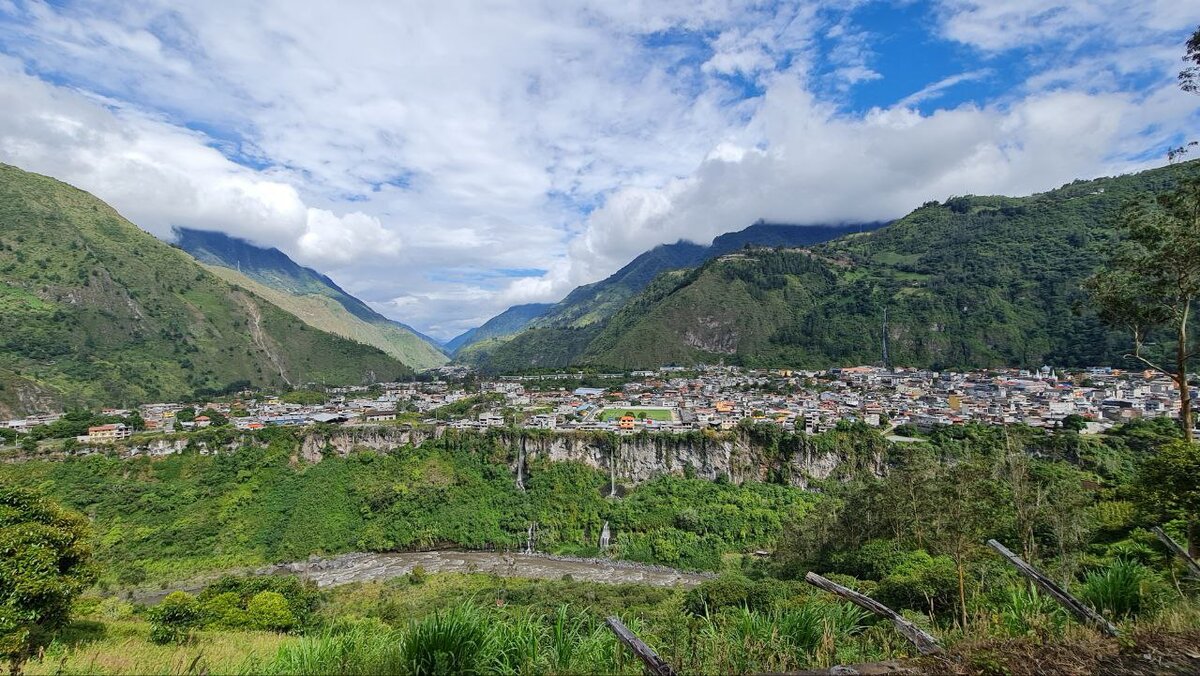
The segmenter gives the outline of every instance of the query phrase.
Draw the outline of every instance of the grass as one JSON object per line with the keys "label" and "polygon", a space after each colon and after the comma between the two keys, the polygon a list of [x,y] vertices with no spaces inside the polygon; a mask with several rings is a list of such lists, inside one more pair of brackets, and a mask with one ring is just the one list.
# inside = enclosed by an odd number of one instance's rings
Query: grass
{"label": "grass", "polygon": [[117,620],[93,620],[77,621],[61,636],[47,647],[42,657],[28,662],[24,671],[32,676],[40,674],[154,674],[249,673],[260,672],[283,647],[300,642],[299,638],[268,632],[238,631],[201,631],[196,633],[192,641],[184,645],[157,645],[149,641],[150,625],[142,619],[130,618]]}
{"label": "grass", "polygon": [[643,413],[645,418],[661,422],[668,422],[673,420],[673,413],[670,409],[660,408],[644,408],[633,407],[629,408],[608,408],[603,410],[600,415],[600,420],[607,421],[617,420],[627,414],[630,414],[637,418],[641,417]]}

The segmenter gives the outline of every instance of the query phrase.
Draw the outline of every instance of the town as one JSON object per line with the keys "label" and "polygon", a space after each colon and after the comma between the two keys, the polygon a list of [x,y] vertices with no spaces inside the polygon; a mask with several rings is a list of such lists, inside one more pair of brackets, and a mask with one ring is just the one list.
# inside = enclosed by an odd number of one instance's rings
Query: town
{"label": "town", "polygon": [[[817,435],[846,420],[878,427],[901,439],[903,430],[972,423],[1053,428],[1067,424],[1084,433],[1096,433],[1137,418],[1177,415],[1179,397],[1172,379],[1153,372],[1097,368],[1062,370],[1046,367],[1036,370],[1005,369],[953,372],[867,366],[808,371],[782,369],[754,370],[725,366],[667,367],[655,370],[605,374],[561,373],[480,378],[462,367],[440,368],[429,381],[304,390],[273,397],[249,392],[200,404],[166,403],[143,405],[134,410],[106,409],[101,414],[115,419],[133,415],[139,424],[115,422],[92,426],[75,441],[92,444],[120,441],[138,433],[178,433],[220,424],[250,430],[272,426],[413,424],[460,429],[515,427],[569,431],[600,431],[620,434],[728,430],[747,420]],[[0,423],[19,434],[56,421],[63,414],[44,414]]]}

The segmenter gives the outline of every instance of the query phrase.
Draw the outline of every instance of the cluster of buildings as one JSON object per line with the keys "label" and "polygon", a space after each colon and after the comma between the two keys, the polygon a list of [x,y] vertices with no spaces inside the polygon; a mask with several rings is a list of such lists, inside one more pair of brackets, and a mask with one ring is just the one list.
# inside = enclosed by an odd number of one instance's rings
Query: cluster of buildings
{"label": "cluster of buildings", "polygon": [[[276,425],[409,423],[442,425],[458,429],[483,429],[511,426],[556,430],[608,431],[617,433],[674,432],[709,429],[728,430],[747,419],[815,434],[828,430],[845,420],[890,429],[904,425],[927,427],[971,422],[1056,427],[1071,415],[1084,432],[1097,432],[1140,417],[1176,416],[1179,398],[1172,380],[1156,373],[1095,368],[1067,372],[1045,367],[1039,370],[997,369],[963,372],[944,372],[864,366],[820,371],[756,370],[719,366],[686,370],[672,367],[650,371],[586,376],[595,387],[554,387],[582,374],[501,377],[493,380],[399,383],[331,389],[323,403],[303,404],[247,393],[241,398],[197,404],[151,404],[137,409],[147,431],[177,432],[211,425],[208,415],[179,416],[186,409],[222,416],[239,429],[255,429]],[[120,423],[93,426],[79,441],[102,443],[126,438],[134,431]],[[52,421],[56,416],[37,416],[1,423],[19,431]],[[133,411],[105,410],[106,415],[129,416]]]}

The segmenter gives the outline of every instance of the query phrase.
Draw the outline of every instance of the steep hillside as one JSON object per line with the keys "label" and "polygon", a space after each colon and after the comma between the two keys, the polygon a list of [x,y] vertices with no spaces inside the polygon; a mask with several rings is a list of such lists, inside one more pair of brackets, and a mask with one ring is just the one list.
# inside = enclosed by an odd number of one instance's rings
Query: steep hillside
{"label": "steep hillside", "polygon": [[382,380],[411,375],[409,368],[375,348],[317,331],[263,299],[218,279],[184,253],[143,232],[94,196],[52,179],[0,164],[0,339],[0,417],[76,405],[116,405],[201,394],[245,385],[282,386],[304,382],[357,383],[373,377]]}
{"label": "steep hillside", "polygon": [[1120,364],[1127,338],[1103,326],[1088,309],[1080,285],[1111,246],[1117,212],[1136,194],[1165,190],[1183,173],[1200,171],[1200,164],[1192,163],[1121,177],[1076,182],[1056,190],[1024,198],[966,196],[925,205],[886,228],[804,249],[752,250],[722,256],[693,271],[662,276],[641,295],[626,305],[587,344],[579,361],[618,367],[720,361],[754,365],[830,366],[880,362],[885,308],[891,362],[908,366],[963,367],[1054,364],[1077,365]]}
{"label": "steep hillside", "polygon": [[490,319],[481,326],[471,329],[457,336],[446,343],[445,347],[452,355],[465,348],[485,341],[508,337],[520,331],[532,321],[542,316],[551,308],[551,304],[534,303],[512,306],[500,314]]}
{"label": "steep hillside", "polygon": [[278,249],[266,249],[222,233],[176,228],[176,244],[228,282],[247,289],[281,307],[316,328],[374,346],[416,369],[429,368],[443,364],[449,359],[432,340],[401,323],[388,319],[342,289],[329,278],[312,269],[299,265]]}
{"label": "steep hillside", "polygon": [[827,241],[846,234],[862,232],[880,227],[879,223],[830,226],[795,226],[759,222],[740,231],[718,236],[709,247],[682,240],[671,245],[660,245],[644,253],[604,280],[577,288],[535,320],[530,321],[524,331],[477,344],[468,349],[460,349],[456,358],[499,370],[513,370],[535,366],[562,366],[579,358],[588,342],[602,329],[601,325],[633,297],[640,293],[659,275],[667,271],[691,268],[713,258],[751,246],[805,246]]}

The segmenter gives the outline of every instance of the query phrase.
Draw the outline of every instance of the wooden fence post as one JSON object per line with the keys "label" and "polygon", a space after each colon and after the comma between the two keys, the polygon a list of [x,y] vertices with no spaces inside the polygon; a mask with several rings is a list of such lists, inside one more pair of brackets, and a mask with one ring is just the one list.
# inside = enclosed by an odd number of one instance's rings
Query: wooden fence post
{"label": "wooden fence post", "polygon": [[913,643],[921,654],[926,655],[939,654],[942,650],[937,639],[886,606],[867,596],[837,584],[813,572],[807,572],[805,579],[808,583],[849,601],[875,614],[890,620],[899,632]]}
{"label": "wooden fence post", "polygon": [[1119,635],[1119,631],[1114,625],[1101,615],[1071,595],[1046,576],[994,539],[989,539],[987,544],[999,553],[1023,574],[1030,579],[1041,589],[1055,599],[1071,613],[1083,622],[1092,624],[1109,635],[1115,637]]}
{"label": "wooden fence post", "polygon": [[673,669],[621,622],[616,616],[606,618],[606,625],[610,628],[620,641],[626,645],[644,664],[647,673],[653,676],[675,676]]}
{"label": "wooden fence post", "polygon": [[1152,532],[1162,541],[1164,545],[1183,561],[1191,575],[1200,580],[1200,563],[1193,559],[1183,547],[1175,541],[1158,526],[1152,528]]}

